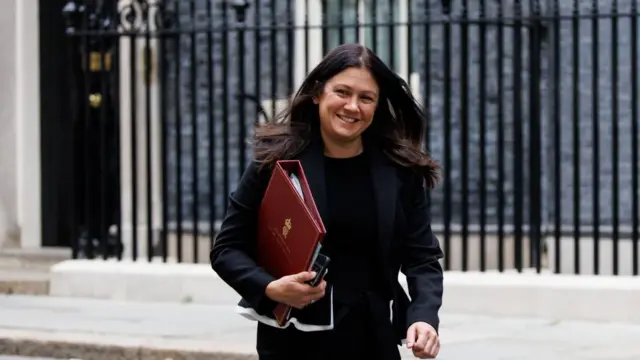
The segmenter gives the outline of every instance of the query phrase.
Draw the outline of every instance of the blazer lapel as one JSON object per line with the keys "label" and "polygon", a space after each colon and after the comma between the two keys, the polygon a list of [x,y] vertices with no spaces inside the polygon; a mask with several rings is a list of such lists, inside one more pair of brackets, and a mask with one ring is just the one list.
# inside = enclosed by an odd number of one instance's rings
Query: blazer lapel
{"label": "blazer lapel", "polygon": [[326,222],[328,214],[327,211],[327,205],[325,179],[324,158],[324,151],[319,141],[312,141],[309,145],[298,157],[302,165],[304,171],[317,208],[321,218]]}
{"label": "blazer lapel", "polygon": [[384,154],[379,151],[373,151],[370,156],[371,172],[375,193],[377,209],[377,218],[380,249],[381,258],[385,260],[388,259],[388,252],[390,241],[392,240],[396,208],[397,177],[395,169],[386,159]]}

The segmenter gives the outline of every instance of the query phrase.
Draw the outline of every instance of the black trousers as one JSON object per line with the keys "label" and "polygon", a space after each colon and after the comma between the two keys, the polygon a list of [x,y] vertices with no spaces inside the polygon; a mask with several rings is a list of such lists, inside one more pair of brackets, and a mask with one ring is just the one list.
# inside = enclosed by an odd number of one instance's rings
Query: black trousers
{"label": "black trousers", "polygon": [[[386,339],[384,344],[380,344],[380,340],[375,338],[373,325],[366,307],[356,307],[350,309],[337,323],[333,330],[329,331],[309,332],[301,332],[291,325],[286,329],[278,329],[259,323],[257,330],[257,350],[260,360],[297,360],[301,359],[310,360],[359,359],[374,360],[399,360],[400,356],[397,346],[392,339]],[[384,346],[387,351],[379,351],[380,346]]]}

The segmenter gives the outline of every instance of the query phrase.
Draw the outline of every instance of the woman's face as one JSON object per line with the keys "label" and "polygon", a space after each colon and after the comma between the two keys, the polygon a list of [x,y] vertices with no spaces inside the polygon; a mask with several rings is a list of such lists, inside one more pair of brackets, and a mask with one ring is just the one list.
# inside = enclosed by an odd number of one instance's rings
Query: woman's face
{"label": "woman's face", "polygon": [[337,146],[361,145],[361,134],[371,125],[377,105],[379,93],[378,85],[369,71],[363,68],[352,68],[344,70],[328,80],[321,95],[313,101],[319,106],[320,128],[324,141]]}

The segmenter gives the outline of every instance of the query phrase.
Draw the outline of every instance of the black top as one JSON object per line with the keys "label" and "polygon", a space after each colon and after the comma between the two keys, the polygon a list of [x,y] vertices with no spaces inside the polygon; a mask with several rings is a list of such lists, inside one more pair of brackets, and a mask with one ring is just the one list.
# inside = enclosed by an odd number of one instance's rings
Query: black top
{"label": "black top", "polygon": [[334,298],[338,309],[357,303],[365,291],[380,293],[382,286],[380,282],[381,276],[376,273],[381,269],[376,262],[376,252],[378,239],[377,228],[377,211],[373,184],[367,157],[364,153],[350,158],[335,158],[325,157],[325,175],[328,215],[325,224],[327,231],[322,252],[332,259],[326,279],[328,284],[334,286]]}

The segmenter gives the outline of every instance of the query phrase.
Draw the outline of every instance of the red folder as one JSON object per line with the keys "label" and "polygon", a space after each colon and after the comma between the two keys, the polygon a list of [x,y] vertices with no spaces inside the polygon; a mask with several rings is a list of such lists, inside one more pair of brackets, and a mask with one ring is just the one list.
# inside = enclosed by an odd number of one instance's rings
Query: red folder
{"label": "red folder", "polygon": [[[326,230],[317,209],[303,169],[300,162],[296,160],[283,160],[276,163],[259,209],[258,224],[258,264],[276,278],[309,270],[326,234]],[[274,311],[274,315],[278,323],[282,326],[287,322],[291,311],[291,307],[283,304],[278,304]],[[297,191],[295,182],[290,178],[290,174],[294,174],[298,178],[300,186]],[[300,188],[303,196],[297,192]]]}

